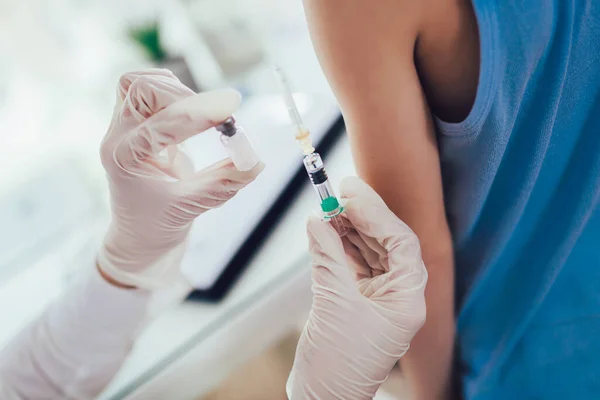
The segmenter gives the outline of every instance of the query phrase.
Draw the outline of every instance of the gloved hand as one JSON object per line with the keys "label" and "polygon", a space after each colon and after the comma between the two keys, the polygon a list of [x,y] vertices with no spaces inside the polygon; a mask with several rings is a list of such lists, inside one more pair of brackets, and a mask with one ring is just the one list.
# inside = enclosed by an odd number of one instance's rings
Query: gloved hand
{"label": "gloved hand", "polygon": [[101,145],[101,158],[109,181],[112,221],[98,256],[98,265],[103,274],[121,284],[151,289],[167,285],[180,277],[179,267],[186,245],[186,240],[193,220],[205,211],[221,206],[241,189],[254,180],[264,167],[261,162],[251,171],[239,172],[228,158],[198,172],[194,171],[191,161],[177,146],[186,139],[223,121],[235,111],[241,100],[239,93],[231,88],[196,94],[184,85],[169,71],[156,69],[122,75],[117,90],[117,102],[111,123]]}
{"label": "gloved hand", "polygon": [[358,178],[345,178],[340,187],[341,198],[347,198],[344,215],[350,228],[348,235],[341,239],[331,225],[314,217],[309,220],[307,226],[312,263],[313,301],[311,312],[297,347],[295,360],[288,384],[288,393],[292,400],[317,399],[371,399],[396,362],[408,350],[410,342],[425,320],[425,306],[424,291],[428,275],[422,261],[418,239],[411,229],[393,214],[374,190]]}

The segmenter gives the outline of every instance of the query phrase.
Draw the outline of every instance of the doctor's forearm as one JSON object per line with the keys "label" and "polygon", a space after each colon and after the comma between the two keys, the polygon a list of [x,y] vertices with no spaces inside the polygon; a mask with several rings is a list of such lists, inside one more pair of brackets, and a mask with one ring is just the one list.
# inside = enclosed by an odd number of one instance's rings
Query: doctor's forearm
{"label": "doctor's forearm", "polygon": [[401,361],[401,368],[409,383],[413,400],[434,400],[450,398],[452,358],[455,331],[454,312],[454,272],[451,254],[434,259],[429,256],[429,263],[425,251],[423,257],[429,274],[429,278],[425,293],[427,309],[426,322],[411,343],[411,347]]}
{"label": "doctor's forearm", "polygon": [[101,277],[97,270],[90,265],[89,270],[66,291],[64,295],[53,303],[35,320],[25,328],[0,352],[0,385],[4,384],[21,399],[66,398],[91,399],[97,396],[117,372],[131,349],[134,338],[145,321],[150,292],[122,289],[109,284]]}

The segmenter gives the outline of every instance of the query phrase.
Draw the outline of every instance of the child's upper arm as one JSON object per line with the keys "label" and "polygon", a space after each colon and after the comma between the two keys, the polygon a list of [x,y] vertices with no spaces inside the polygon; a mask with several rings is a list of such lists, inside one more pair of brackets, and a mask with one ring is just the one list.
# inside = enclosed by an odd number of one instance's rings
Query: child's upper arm
{"label": "child's upper arm", "polygon": [[417,1],[403,1],[381,0],[375,3],[362,1],[318,0],[305,0],[305,6],[312,38],[322,66],[339,101],[346,123],[356,166],[360,176],[380,194],[391,209],[419,235],[426,262],[433,259],[451,257],[451,241],[445,216],[439,158],[433,122],[414,63],[414,46],[418,37],[421,11]]}

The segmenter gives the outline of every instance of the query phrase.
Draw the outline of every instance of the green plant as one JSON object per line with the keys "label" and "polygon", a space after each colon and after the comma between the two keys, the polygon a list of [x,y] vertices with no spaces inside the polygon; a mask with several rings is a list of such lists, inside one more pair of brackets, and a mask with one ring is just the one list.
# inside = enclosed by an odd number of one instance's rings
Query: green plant
{"label": "green plant", "polygon": [[167,57],[167,53],[162,47],[160,41],[160,33],[158,23],[155,22],[145,26],[136,28],[130,30],[130,37],[142,47],[153,61],[157,62],[165,60]]}

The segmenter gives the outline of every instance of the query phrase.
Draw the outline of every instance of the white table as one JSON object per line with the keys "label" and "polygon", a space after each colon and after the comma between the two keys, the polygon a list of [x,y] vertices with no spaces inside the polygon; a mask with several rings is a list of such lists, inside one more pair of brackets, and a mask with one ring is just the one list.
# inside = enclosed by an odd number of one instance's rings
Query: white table
{"label": "white table", "polygon": [[[105,399],[192,399],[215,388],[230,372],[302,324],[310,307],[311,296],[310,285],[310,274],[305,225],[306,216],[318,207],[318,202],[312,188],[307,184],[255,257],[240,280],[223,302],[216,304],[187,302],[173,306],[150,325],[136,344],[131,356],[115,379],[100,398]],[[348,143],[344,136],[325,160],[330,178],[336,189],[342,176],[354,174]]]}

